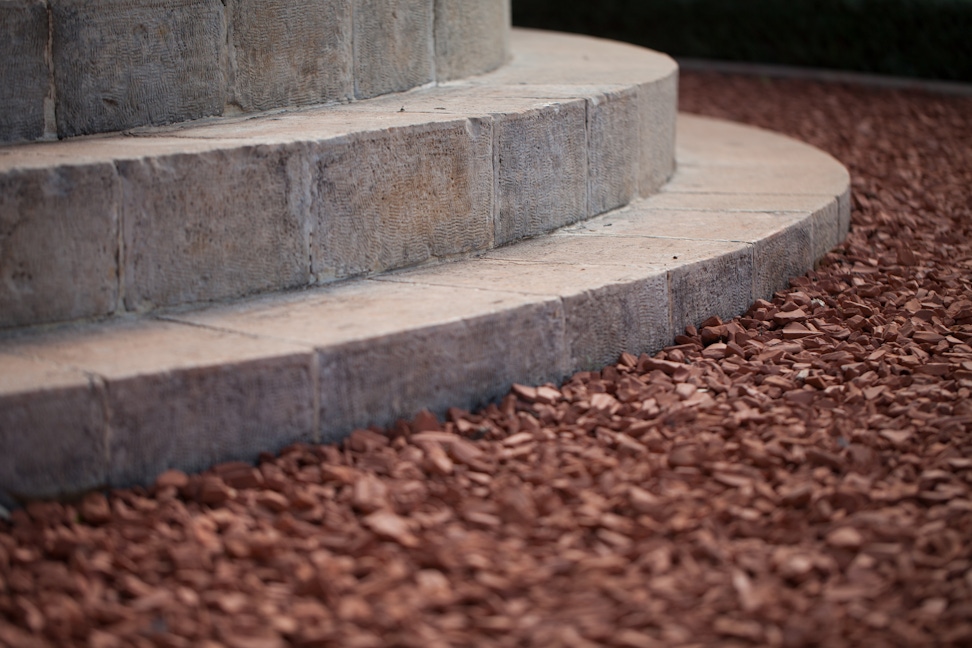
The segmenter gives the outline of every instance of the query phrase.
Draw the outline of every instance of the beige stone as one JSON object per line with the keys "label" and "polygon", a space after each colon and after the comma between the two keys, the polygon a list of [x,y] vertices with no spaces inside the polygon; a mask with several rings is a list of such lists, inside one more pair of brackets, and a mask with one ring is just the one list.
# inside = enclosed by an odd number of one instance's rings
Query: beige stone
{"label": "beige stone", "polygon": [[638,192],[642,145],[640,128],[641,118],[637,87],[624,92],[595,96],[588,104],[588,140],[589,200],[588,217],[628,204]]}
{"label": "beige stone", "polygon": [[710,255],[672,269],[670,276],[670,287],[673,331],[679,333],[689,324],[696,326],[709,317],[715,315],[727,320],[744,312],[754,300],[753,289],[753,253],[751,245],[738,243],[721,243],[722,249]]}
{"label": "beige stone", "polygon": [[115,169],[109,164],[93,164],[85,166],[53,166],[43,169],[13,170],[0,174],[0,327],[18,326],[79,318],[105,316],[115,310],[118,291],[117,263],[120,189]]}
{"label": "beige stone", "polygon": [[45,133],[45,101],[51,94],[51,73],[46,58],[48,35],[48,14],[46,4],[41,0],[14,0],[0,4],[0,89],[0,143],[4,143],[41,138]]}
{"label": "beige stone", "polygon": [[510,57],[510,0],[435,0],[435,13],[434,26],[436,77],[440,81],[452,80],[486,72],[497,68]]}
{"label": "beige stone", "polygon": [[116,130],[148,124],[162,124],[222,113],[225,101],[225,81],[222,67],[227,47],[222,2],[217,0],[51,0],[53,56],[57,103],[57,130],[60,137]]}
{"label": "beige stone", "polygon": [[80,372],[40,360],[10,354],[0,349],[0,505],[8,506],[23,498],[47,498],[76,493],[104,485],[107,480],[107,457],[105,443],[106,421],[102,405],[104,397],[103,387]]}
{"label": "beige stone", "polygon": [[656,80],[643,83],[639,89],[640,99],[640,121],[641,155],[638,194],[643,197],[650,196],[659,190],[672,176],[675,170],[678,78],[677,70],[668,70],[665,75]]}
{"label": "beige stone", "polygon": [[762,238],[753,243],[754,267],[755,271],[754,275],[753,298],[769,299],[776,291],[789,287],[789,278],[804,275],[814,265],[813,222],[809,219],[804,219],[771,235]]}
{"label": "beige stone", "polygon": [[312,218],[314,233],[311,248],[314,275],[319,282],[418,264],[429,259],[489,248],[493,245],[493,180],[492,123],[488,120],[458,119],[402,129],[390,129],[325,143],[311,152]]}
{"label": "beige stone", "polygon": [[245,111],[265,110],[280,107],[349,100],[354,97],[352,54],[352,0],[235,0],[230,4],[234,95],[236,103]]}
{"label": "beige stone", "polygon": [[354,0],[353,15],[354,70],[355,96],[359,99],[405,90],[434,80],[433,0]]}
{"label": "beige stone", "polygon": [[495,228],[495,244],[501,245],[518,239],[543,233],[585,218],[588,212],[587,175],[586,106],[584,101],[578,100],[497,119],[494,126],[497,163],[497,218]]}
{"label": "beige stone", "polygon": [[14,343],[17,352],[97,375],[103,381],[109,421],[107,455],[110,459],[108,482],[115,487],[148,482],[169,467],[191,472],[228,459],[254,460],[260,451],[277,449],[293,441],[315,439],[314,399],[316,371],[311,350],[293,344],[166,322],[140,320],[62,330]]}
{"label": "beige stone", "polygon": [[305,160],[298,148],[256,146],[118,162],[124,189],[123,209],[124,253],[124,298],[127,309],[141,311],[178,304],[234,297],[260,291],[306,285],[309,279],[307,216],[307,187],[300,182],[306,177]]}

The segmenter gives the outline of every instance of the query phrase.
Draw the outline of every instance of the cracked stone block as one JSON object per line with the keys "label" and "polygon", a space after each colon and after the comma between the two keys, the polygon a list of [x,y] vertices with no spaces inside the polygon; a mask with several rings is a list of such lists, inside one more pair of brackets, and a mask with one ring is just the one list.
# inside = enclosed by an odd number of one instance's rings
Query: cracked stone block
{"label": "cracked stone block", "polygon": [[53,53],[57,102],[57,130],[60,137],[176,122],[221,113],[225,102],[225,82],[223,68],[226,46],[223,2],[217,0],[50,0],[53,24]]}

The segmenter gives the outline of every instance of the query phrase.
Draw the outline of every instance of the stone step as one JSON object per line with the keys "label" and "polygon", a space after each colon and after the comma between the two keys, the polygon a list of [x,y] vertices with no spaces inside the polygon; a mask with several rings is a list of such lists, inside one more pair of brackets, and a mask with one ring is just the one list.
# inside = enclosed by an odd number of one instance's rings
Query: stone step
{"label": "stone step", "polygon": [[634,46],[571,35],[513,30],[511,62],[493,73],[351,104],[229,118],[223,117],[166,127],[0,148],[0,328],[109,317],[316,285],[486,250],[594,216],[655,192],[673,171],[677,67],[669,57]]}
{"label": "stone step", "polygon": [[0,143],[66,137],[176,122],[209,116],[324,103],[347,102],[482,73],[499,67],[509,56],[510,0],[166,0],[3,0],[0,9]]}
{"label": "stone step", "polygon": [[715,314],[727,319],[784,286],[845,237],[849,224],[849,175],[839,162],[810,146],[766,131],[693,116],[681,116],[678,125],[678,170],[658,194],[556,232],[462,259],[305,290],[174,312],[9,334],[0,341],[0,502],[9,506],[21,498],[70,494],[92,488],[150,483],[159,472],[172,467],[193,471],[224,460],[253,461],[260,451],[272,451],[294,441],[330,442],[356,427],[387,424],[427,408],[441,415],[448,406],[475,408],[504,394],[513,383],[556,383],[576,370],[598,368],[624,352],[651,352],[672,341],[674,334]]}

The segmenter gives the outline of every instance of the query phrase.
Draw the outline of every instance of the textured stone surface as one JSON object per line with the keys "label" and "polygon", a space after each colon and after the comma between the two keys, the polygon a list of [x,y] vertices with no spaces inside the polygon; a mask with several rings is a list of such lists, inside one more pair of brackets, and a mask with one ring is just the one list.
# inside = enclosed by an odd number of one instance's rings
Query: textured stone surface
{"label": "textured stone surface", "polygon": [[225,30],[222,1],[212,0],[51,0],[54,68],[57,91],[57,130],[61,137],[192,119],[221,112],[225,101],[225,82],[222,66],[225,55]]}
{"label": "textured stone surface", "polygon": [[223,459],[254,460],[260,451],[281,446],[294,440],[314,440],[313,395],[315,377],[311,351],[292,344],[171,323],[145,320],[57,331],[17,346],[20,351],[60,365],[78,367],[101,377],[105,385],[105,400],[109,413],[108,454],[110,461],[108,480],[111,485],[126,485],[151,479],[169,467],[193,471]]}
{"label": "textured stone surface", "polygon": [[354,0],[353,19],[354,27],[354,68],[355,96],[360,99],[408,89],[434,80],[433,6],[435,0]]}
{"label": "textured stone surface", "polygon": [[258,291],[305,285],[309,278],[308,245],[305,216],[307,189],[299,184],[304,175],[301,153],[282,147],[273,148],[256,146],[230,150],[220,150],[117,163],[124,188],[124,296],[126,308],[138,311],[168,305],[233,297]]}
{"label": "textured stone surface", "polygon": [[34,497],[51,497],[78,492],[105,484],[107,472],[105,440],[105,414],[102,408],[103,389],[80,372],[42,361],[5,353],[0,347],[0,505],[9,506],[19,494]]}
{"label": "textured stone surface", "polygon": [[775,291],[789,287],[789,278],[800,276],[813,267],[815,259],[813,241],[813,223],[811,219],[805,219],[771,235],[762,238],[756,241],[753,248],[755,273],[753,298],[770,299]]}
{"label": "textured stone surface", "polygon": [[499,245],[528,236],[533,236],[582,219],[587,215],[587,174],[586,105],[582,100],[557,104],[497,120],[495,125],[498,171],[498,203],[495,242]]}
{"label": "textured stone surface", "polygon": [[120,190],[115,168],[108,164],[93,164],[85,166],[55,166],[45,169],[12,170],[0,174],[0,327],[5,327],[106,315],[114,311],[117,299],[118,209]]}
{"label": "textured stone surface", "polygon": [[510,56],[510,0],[479,0],[472,2],[465,0],[435,0],[434,29],[436,76],[439,81],[455,79],[483,73],[498,67]]}
{"label": "textured stone surface", "polygon": [[299,2],[291,0],[235,0],[232,5],[232,30],[235,100],[244,111],[262,110],[291,105],[301,105],[349,99],[353,98],[351,0],[310,0]]}
{"label": "textured stone surface", "polygon": [[389,129],[328,143],[313,153],[312,169],[314,236],[312,246],[313,272],[318,281],[350,276],[417,264],[428,259],[491,247],[493,206],[492,123],[474,119],[432,123],[408,129]]}
{"label": "textured stone surface", "polygon": [[653,82],[643,84],[639,90],[640,98],[641,158],[640,162],[639,195],[643,197],[653,194],[672,177],[675,170],[675,142],[677,118],[677,87],[678,77],[677,70],[671,70],[663,77]]}
{"label": "textured stone surface", "polygon": [[702,321],[714,315],[726,319],[745,311],[753,301],[753,278],[754,274],[752,245],[736,243],[723,243],[721,253],[686,264],[672,270],[670,274],[670,283],[672,322],[673,331],[682,331],[688,325],[698,326]]}
{"label": "textured stone surface", "polygon": [[8,0],[0,4],[0,143],[41,138],[45,131],[45,99],[49,96],[51,88],[51,76],[46,54],[48,38],[48,14],[46,4],[41,0]]}
{"label": "textured stone surface", "polygon": [[624,92],[594,97],[588,104],[589,154],[588,158],[589,178],[589,204],[588,215],[595,215],[626,204],[637,194],[642,151],[643,139],[638,136],[641,125],[637,92],[636,88]]}
{"label": "textured stone surface", "polygon": [[[355,427],[368,424],[390,425],[399,417],[411,417],[425,407],[441,415],[450,406],[471,408],[483,405],[506,392],[514,382],[537,383],[561,380],[565,376],[563,326],[563,313],[558,300],[549,300],[480,317],[328,349],[321,353],[321,419],[324,438],[335,439],[342,437]],[[381,389],[375,388],[372,367],[382,367]]]}

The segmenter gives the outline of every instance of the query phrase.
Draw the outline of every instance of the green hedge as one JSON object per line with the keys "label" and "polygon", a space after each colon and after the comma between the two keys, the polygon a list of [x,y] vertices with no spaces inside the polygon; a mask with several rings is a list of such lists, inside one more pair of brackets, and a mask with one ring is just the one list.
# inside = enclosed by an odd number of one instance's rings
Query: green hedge
{"label": "green hedge", "polygon": [[951,80],[972,81],[972,0],[602,0],[512,0],[514,25],[583,33],[631,42],[679,56],[853,70],[883,74]]}

